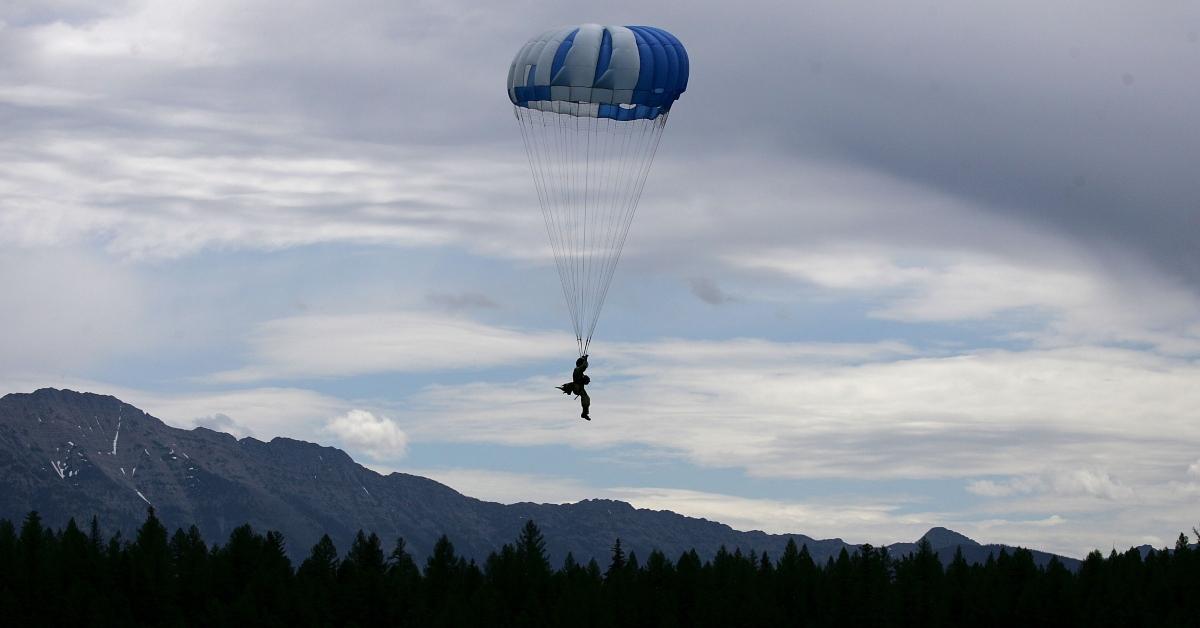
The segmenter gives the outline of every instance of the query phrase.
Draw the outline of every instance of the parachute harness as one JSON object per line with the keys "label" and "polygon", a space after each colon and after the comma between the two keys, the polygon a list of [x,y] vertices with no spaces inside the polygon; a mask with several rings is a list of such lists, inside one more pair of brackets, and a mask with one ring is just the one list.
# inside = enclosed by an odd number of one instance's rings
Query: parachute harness
{"label": "parachute harness", "polygon": [[[669,114],[666,110],[653,118],[618,120],[513,105],[522,134],[548,236],[575,333],[580,356],[586,355],[606,298]],[[588,103],[555,103],[583,107]]]}

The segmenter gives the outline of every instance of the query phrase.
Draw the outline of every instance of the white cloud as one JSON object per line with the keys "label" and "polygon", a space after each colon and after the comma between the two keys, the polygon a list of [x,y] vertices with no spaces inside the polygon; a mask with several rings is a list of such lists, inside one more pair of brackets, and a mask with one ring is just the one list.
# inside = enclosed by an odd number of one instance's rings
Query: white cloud
{"label": "white cloud", "polygon": [[453,488],[463,494],[483,500],[509,504],[523,502],[563,504],[607,495],[606,489],[589,486],[575,478],[536,474],[510,472],[502,470],[458,467],[448,468],[416,468],[384,469],[388,472],[396,470],[433,479]]}
{"label": "white cloud", "polygon": [[394,460],[403,457],[406,453],[409,437],[390,419],[362,409],[353,409],[345,414],[331,419],[324,428],[334,435],[348,447],[365,453],[377,460]]}
{"label": "white cloud", "polygon": [[1029,525],[1046,526],[1058,526],[1068,522],[1066,519],[1056,514],[1055,514],[1038,521],[1031,521]]}
{"label": "white cloud", "polygon": [[1056,493],[1067,494],[1080,493],[1086,495],[1114,501],[1126,500],[1133,496],[1132,489],[1113,479],[1107,472],[1087,470],[1076,470],[1069,473],[1057,475],[1054,479],[1054,489]]}
{"label": "white cloud", "polygon": [[756,338],[738,338],[726,340],[674,339],[669,338],[643,343],[612,343],[606,346],[604,359],[617,361],[624,372],[636,372],[640,363],[656,367],[663,363],[687,367],[703,367],[716,364],[733,367],[776,367],[803,364],[856,364],[874,362],[885,362],[917,355],[918,351],[905,343],[894,341],[864,343],[846,342],[779,342]]}
{"label": "white cloud", "polygon": [[212,375],[210,379],[219,382],[241,382],[300,377],[341,377],[380,372],[429,372],[442,370],[481,368],[522,363],[561,355],[563,348],[574,344],[567,334],[549,332],[529,332],[486,325],[462,317],[416,312],[383,312],[362,314],[300,316],[274,320],[261,324],[251,336],[250,364],[241,368]]}
{"label": "white cloud", "polygon": [[[1184,285],[1157,276],[1147,269],[1117,272],[1065,254],[1051,259],[1022,259],[1016,252],[987,254],[937,249],[912,250],[898,244],[865,247],[838,247],[812,250],[776,249],[726,257],[733,266],[782,274],[824,289],[825,298],[868,297],[874,303],[871,317],[914,323],[941,323],[985,321],[1009,316],[1022,322],[1022,330],[1014,335],[1047,346],[1072,346],[1081,344],[1132,343],[1149,345],[1159,352],[1181,355],[1200,353],[1200,337],[1193,322],[1200,313],[1200,297]],[[1061,250],[1067,246],[1060,241],[1052,250]]]}
{"label": "white cloud", "polygon": [[1044,494],[1060,498],[1094,498],[1102,500],[1115,501],[1128,500],[1134,496],[1134,490],[1113,478],[1108,472],[1089,469],[1075,469],[1048,472],[1038,476],[1027,476],[1015,477],[1005,482],[996,482],[989,480],[971,481],[967,486],[968,492],[987,497],[1006,497],[1019,495]]}
{"label": "white cloud", "polygon": [[[790,344],[752,343],[758,357],[743,355],[743,342],[730,341],[728,359],[719,355],[722,343],[703,344],[712,353],[696,361],[672,354],[673,343],[644,345],[637,353],[598,356],[592,367],[594,427],[570,430],[571,403],[548,392],[556,381],[538,378],[516,383],[480,383],[450,387],[431,387],[407,403],[404,412],[414,420],[409,429],[436,438],[515,444],[566,443],[582,447],[634,443],[681,452],[698,465],[741,467],[756,475],[792,477],[959,477],[1024,474],[1029,468],[1093,469],[1095,456],[1110,456],[1137,467],[1141,464],[1129,453],[1128,439],[1154,443],[1160,456],[1191,456],[1188,437],[1170,439],[1164,435],[1187,431],[1200,394],[1191,383],[1200,373],[1192,362],[1115,349],[1065,349],[1026,351],[974,351],[953,355],[844,364],[819,358],[761,358],[773,349],[785,355],[796,351]],[[1080,476],[1060,482],[1104,492],[1105,479]]]}
{"label": "white cloud", "polygon": [[762,251],[729,259],[731,263],[740,266],[770,270],[785,273],[827,288],[851,290],[874,290],[899,287],[923,281],[930,275],[928,269],[920,267],[901,267],[880,253],[868,254],[851,250],[831,250],[825,252],[779,249],[771,251]]}
{"label": "white cloud", "polygon": [[124,401],[139,407],[173,425],[188,428],[198,425],[209,425],[216,414],[229,417],[234,426],[243,426],[246,432],[232,431],[237,436],[253,435],[265,439],[280,436],[319,442],[320,430],[330,416],[349,410],[349,402],[306,389],[269,387],[194,393],[172,394],[135,390],[119,390],[109,393],[115,387],[107,386],[90,389],[116,395]]}
{"label": "white cloud", "polygon": [[[1189,530],[1196,522],[1195,500],[1200,497],[1200,483],[1183,483],[1153,478],[1144,478],[1126,485],[1132,492],[1119,500],[1105,499],[1085,494],[1065,495],[1050,491],[987,502],[963,514],[965,521],[950,523],[954,529],[995,542],[1026,545],[1079,557],[1094,549],[1125,548],[1146,543],[1159,547],[1172,545],[1180,532]],[[1013,513],[1042,513],[1038,518],[1015,519]]]}
{"label": "white cloud", "polygon": [[1006,311],[1021,308],[1038,308],[1048,311],[1071,310],[1097,304],[1104,293],[1101,277],[1078,270],[1066,270],[1007,259],[955,252],[907,251],[900,247],[876,247],[868,250],[839,248],[813,251],[781,250],[755,253],[730,260],[736,265],[781,272],[828,289],[876,294],[883,302],[872,314],[881,318],[915,322],[938,322],[986,319]]}
{"label": "white cloud", "polygon": [[[451,159],[415,149],[362,147],[351,158],[339,155],[347,148],[314,140],[312,146],[259,154],[224,153],[180,139],[92,136],[86,129],[71,137],[14,137],[0,151],[0,162],[5,164],[0,187],[6,194],[0,208],[3,241],[25,245],[78,243],[94,237],[104,240],[110,253],[123,258],[174,258],[216,248],[269,250],[329,242],[426,246],[454,243],[496,253],[504,249],[491,240],[467,238],[470,233],[508,234],[506,244],[521,243],[526,255],[543,255],[535,214],[510,205],[511,212],[481,211],[480,182],[491,181],[487,189],[500,198],[505,188],[517,188],[515,174],[525,174],[498,158]],[[237,134],[237,142],[274,144],[296,130],[261,124],[251,116],[143,108],[127,115],[198,133]],[[472,174],[471,186],[461,177]]]}
{"label": "white cloud", "polygon": [[[508,146],[448,150],[442,136],[411,137],[411,131],[435,128],[459,134],[463,127],[443,107],[429,108],[415,101],[409,85],[430,83],[443,69],[429,62],[448,58],[434,50],[451,47],[460,55],[469,49],[438,34],[459,31],[450,24],[480,19],[476,12],[423,9],[426,26],[434,19],[446,22],[446,29],[413,26],[411,9],[383,3],[354,17],[321,5],[246,7],[236,2],[129,3],[73,20],[76,6],[19,7],[0,44],[13,48],[0,81],[0,102],[17,108],[0,153],[0,242],[60,245],[99,240],[118,258],[155,260],[229,249],[269,250],[329,242],[416,247],[453,244],[504,257],[549,257],[532,204],[533,191],[514,128]],[[352,128],[368,119],[382,126],[398,125],[401,137],[388,140]],[[351,84],[360,95],[327,111],[331,96]],[[498,92],[494,118],[507,123],[503,92]],[[294,36],[318,28],[321,39]],[[390,79],[381,85],[377,79],[385,70]],[[48,123],[26,125],[34,117]]]}
{"label": "white cloud", "polygon": [[966,488],[968,492],[985,497],[1005,497],[1017,494],[1026,494],[1042,488],[1044,483],[1038,478],[1014,478],[1006,482],[998,482],[990,480],[978,480],[969,482]]}
{"label": "white cloud", "polygon": [[853,542],[869,542],[879,544],[914,540],[937,523],[940,515],[932,513],[900,513],[900,508],[908,502],[907,498],[854,498],[798,501],[741,497],[733,495],[691,490],[650,487],[618,487],[610,489],[609,493],[638,507],[672,511],[694,517],[700,517],[725,523],[738,530],[760,530],[771,533],[791,533],[800,532],[819,539],[852,535]]}
{"label": "white cloud", "polygon": [[197,427],[202,427],[216,431],[230,434],[239,438],[247,436],[254,436],[253,431],[235,421],[227,415],[219,412],[210,416],[198,417],[193,419],[193,425]]}
{"label": "white cloud", "polygon": [[1001,261],[983,262],[963,261],[940,269],[928,269],[917,290],[882,307],[874,313],[881,318],[911,321],[955,321],[987,318],[1004,311],[1019,308],[1073,309],[1096,302],[1097,278],[1047,268],[1023,267]]}

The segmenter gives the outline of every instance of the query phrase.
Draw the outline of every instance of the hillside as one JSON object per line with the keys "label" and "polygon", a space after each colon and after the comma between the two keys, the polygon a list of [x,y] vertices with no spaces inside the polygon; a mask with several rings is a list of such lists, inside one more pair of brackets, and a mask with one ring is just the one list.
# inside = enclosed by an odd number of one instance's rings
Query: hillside
{"label": "hillside", "polygon": [[[37,509],[49,525],[60,526],[71,516],[83,522],[98,514],[104,528],[129,534],[144,519],[146,508],[152,504],[169,529],[196,524],[209,542],[222,542],[233,528],[244,523],[282,532],[294,557],[303,555],[326,532],[344,549],[359,528],[377,532],[388,544],[403,536],[418,559],[430,550],[440,534],[447,534],[460,552],[477,560],[514,538],[526,519],[534,518],[545,534],[551,559],[557,563],[570,551],[579,559],[605,558],[615,538],[620,538],[625,548],[645,557],[655,547],[671,557],[693,547],[703,556],[712,556],[720,546],[780,555],[789,538],[807,547],[818,562],[855,547],[839,539],[818,540],[801,534],[780,535],[735,530],[724,524],[665,511],[638,509],[617,500],[586,500],[573,504],[500,504],[474,499],[430,479],[398,472],[384,476],[357,464],[342,450],[285,438],[264,442],[200,428],[183,431],[113,397],[65,390],[44,389],[28,394],[9,394],[0,399],[0,517],[16,520]],[[960,546],[970,560],[979,561],[1002,546],[980,544],[944,528],[935,528],[925,536],[945,560]],[[916,544],[895,544],[892,553],[910,552]],[[1039,564],[1049,560],[1050,554],[1035,552]],[[1063,558],[1069,568],[1078,564],[1074,559]]]}

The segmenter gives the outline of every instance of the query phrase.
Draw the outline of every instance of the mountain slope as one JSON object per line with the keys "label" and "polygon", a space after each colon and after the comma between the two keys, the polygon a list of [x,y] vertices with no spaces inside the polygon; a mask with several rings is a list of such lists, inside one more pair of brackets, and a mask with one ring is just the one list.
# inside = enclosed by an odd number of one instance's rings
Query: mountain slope
{"label": "mountain slope", "polygon": [[[460,552],[477,560],[514,538],[526,519],[535,518],[547,538],[547,548],[556,564],[570,551],[581,561],[595,556],[603,564],[616,537],[626,549],[644,557],[655,547],[674,557],[691,547],[709,557],[721,546],[780,555],[789,538],[807,547],[818,562],[854,547],[839,539],[817,540],[806,536],[737,531],[723,524],[664,511],[640,510],[620,501],[590,500],[564,505],[522,503],[505,505],[470,498],[430,479],[399,473],[383,476],[359,465],[339,449],[283,438],[264,442],[251,438],[240,439],[207,429],[184,430],[172,427],[115,397],[44,388],[29,394],[10,394],[0,399],[0,517],[16,520],[37,509],[48,523],[59,527],[71,516],[83,522],[96,514],[105,528],[129,534],[143,521],[147,506],[151,504],[170,529],[196,524],[209,542],[223,542],[233,528],[246,522],[261,530],[274,529],[283,533],[293,556],[302,558],[322,533],[328,533],[343,550],[359,528],[377,532],[388,545],[401,536],[419,558],[431,549],[438,536],[447,534]],[[970,540],[972,553],[988,548],[950,531],[936,528],[926,535],[940,555]],[[915,544],[896,544],[892,553],[908,553]]]}

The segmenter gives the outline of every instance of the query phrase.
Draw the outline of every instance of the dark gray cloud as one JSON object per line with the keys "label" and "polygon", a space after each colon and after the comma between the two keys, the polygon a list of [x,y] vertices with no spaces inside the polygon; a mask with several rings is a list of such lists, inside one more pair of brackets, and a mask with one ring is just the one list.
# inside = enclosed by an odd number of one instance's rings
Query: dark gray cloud
{"label": "dark gray cloud", "polygon": [[723,290],[714,279],[705,277],[698,277],[690,280],[690,287],[692,294],[702,301],[711,305],[720,305],[736,301],[737,299]]}
{"label": "dark gray cloud", "polygon": [[1190,172],[1200,153],[1200,129],[1187,123],[1186,112],[1200,105],[1200,83],[1182,78],[1200,50],[1187,36],[1200,14],[1179,15],[1169,9],[1061,2],[1045,16],[1023,15],[1006,19],[979,5],[937,5],[933,14],[884,15],[894,31],[841,40],[862,45],[827,45],[824,72],[790,91],[800,104],[791,142],[797,152],[817,150],[972,200],[982,209],[1029,223],[1046,226],[1103,254],[1117,245],[1200,287],[1200,261],[1193,244],[1200,235],[1200,183]]}
{"label": "dark gray cloud", "polygon": [[[1200,103],[1200,84],[1191,80],[1200,9],[1105,2],[956,3],[932,1],[890,5],[844,2],[647,5],[616,1],[596,15],[594,5],[525,3],[493,8],[465,3],[361,2],[350,12],[331,5],[264,4],[249,8],[210,4],[193,13],[117,5],[102,14],[78,4],[19,4],[0,15],[9,24],[0,34],[2,84],[77,90],[99,100],[67,107],[8,103],[6,135],[32,134],[30,146],[68,127],[98,142],[107,137],[161,141],[160,153],[217,156],[378,155],[381,146],[414,146],[439,159],[491,148],[520,162],[519,145],[502,87],[510,53],[541,26],[589,20],[664,24],[685,42],[693,59],[691,86],[677,107],[647,199],[725,215],[706,234],[659,215],[639,217],[642,228],[676,232],[677,245],[696,252],[821,239],[827,235],[952,248],[999,248],[1011,255],[1045,255],[1046,242],[1023,243],[998,221],[1051,231],[1100,263],[1123,268],[1128,260],[1149,262],[1168,275],[1199,286],[1200,186],[1191,172],[1200,154],[1200,128],[1190,122]],[[823,207],[812,180],[795,177],[813,165],[880,176],[960,203],[960,208],[923,207],[919,194],[889,207],[889,189],[876,190],[869,210]],[[140,17],[127,23],[103,18],[137,10]],[[331,215],[346,213],[339,199],[322,207]],[[384,206],[410,217],[407,206],[397,202]],[[737,188],[737,200],[720,196],[724,188]],[[417,208],[440,217],[436,204]],[[66,18],[55,26],[47,12]],[[158,207],[173,199],[148,199]]]}

